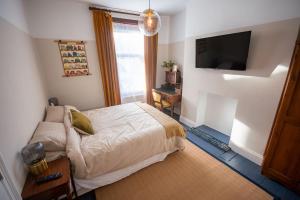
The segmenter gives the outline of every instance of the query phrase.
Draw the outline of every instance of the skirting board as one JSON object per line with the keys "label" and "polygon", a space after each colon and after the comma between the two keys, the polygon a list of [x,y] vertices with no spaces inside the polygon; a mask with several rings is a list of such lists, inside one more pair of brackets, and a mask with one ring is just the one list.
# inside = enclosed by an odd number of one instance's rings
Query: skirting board
{"label": "skirting board", "polygon": [[235,152],[243,156],[253,162],[261,166],[262,165],[263,157],[263,156],[251,150],[244,147],[241,147],[241,145],[239,145],[230,140],[229,143],[229,147]]}
{"label": "skirting board", "polygon": [[179,121],[186,125],[190,127],[195,127],[196,126],[196,122],[193,121],[181,115],[180,114],[180,118]]}

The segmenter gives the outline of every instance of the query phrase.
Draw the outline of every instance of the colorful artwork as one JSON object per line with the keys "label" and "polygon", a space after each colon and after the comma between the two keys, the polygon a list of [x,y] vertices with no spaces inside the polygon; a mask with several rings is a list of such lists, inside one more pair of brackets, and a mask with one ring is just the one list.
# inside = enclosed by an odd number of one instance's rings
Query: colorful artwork
{"label": "colorful artwork", "polygon": [[76,76],[89,75],[89,71],[88,66],[86,55],[85,46],[84,42],[80,41],[58,41],[58,44],[60,52],[63,65],[64,72],[64,76]]}

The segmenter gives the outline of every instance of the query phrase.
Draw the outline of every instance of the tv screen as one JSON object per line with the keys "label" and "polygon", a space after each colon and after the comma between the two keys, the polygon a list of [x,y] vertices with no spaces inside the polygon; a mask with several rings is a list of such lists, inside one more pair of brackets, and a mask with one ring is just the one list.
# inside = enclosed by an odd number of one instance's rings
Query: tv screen
{"label": "tv screen", "polygon": [[242,32],[224,35],[206,38],[196,39],[196,68],[212,68],[216,69],[239,70],[246,70],[246,66],[251,35],[251,31]]}

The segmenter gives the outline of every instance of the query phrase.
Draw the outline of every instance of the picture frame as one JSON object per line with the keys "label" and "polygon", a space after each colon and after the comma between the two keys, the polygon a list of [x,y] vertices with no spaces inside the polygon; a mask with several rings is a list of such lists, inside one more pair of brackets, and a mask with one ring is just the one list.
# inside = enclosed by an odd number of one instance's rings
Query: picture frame
{"label": "picture frame", "polygon": [[87,59],[85,42],[81,41],[65,41],[59,40],[58,43],[61,59],[63,65],[64,75],[62,76],[66,77],[81,76],[91,75],[89,72],[88,63]]}

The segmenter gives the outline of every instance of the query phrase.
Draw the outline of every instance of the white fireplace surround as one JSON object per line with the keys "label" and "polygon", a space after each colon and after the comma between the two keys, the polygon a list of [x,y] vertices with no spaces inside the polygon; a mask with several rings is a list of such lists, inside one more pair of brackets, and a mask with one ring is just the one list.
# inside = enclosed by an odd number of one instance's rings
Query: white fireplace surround
{"label": "white fireplace surround", "polygon": [[229,136],[231,135],[232,128],[237,106],[238,100],[233,98],[220,95],[207,92],[198,92],[198,101],[196,123],[195,125],[198,126],[204,124],[208,126]]}

